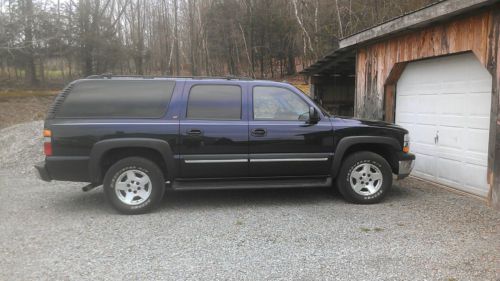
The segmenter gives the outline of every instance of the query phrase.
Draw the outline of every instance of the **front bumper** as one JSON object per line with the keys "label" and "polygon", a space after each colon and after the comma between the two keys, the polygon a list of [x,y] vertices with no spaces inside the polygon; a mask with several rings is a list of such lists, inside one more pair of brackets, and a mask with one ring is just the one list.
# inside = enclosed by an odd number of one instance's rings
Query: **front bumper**
{"label": "front bumper", "polygon": [[36,163],[34,167],[36,168],[38,178],[44,181],[50,182],[52,179],[46,167],[45,161],[41,161],[43,162]]}
{"label": "front bumper", "polygon": [[415,160],[416,158],[414,154],[408,153],[403,153],[399,159],[398,175],[398,179],[401,179],[407,177],[411,172],[415,164]]}

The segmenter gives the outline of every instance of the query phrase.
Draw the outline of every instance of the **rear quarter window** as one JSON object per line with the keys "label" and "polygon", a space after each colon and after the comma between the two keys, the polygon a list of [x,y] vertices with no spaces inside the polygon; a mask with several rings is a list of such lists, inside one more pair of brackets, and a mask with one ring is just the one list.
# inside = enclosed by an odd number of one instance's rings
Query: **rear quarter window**
{"label": "rear quarter window", "polygon": [[175,81],[128,80],[124,81],[116,80],[87,80],[76,83],[56,113],[56,117],[67,118],[97,118],[102,117],[121,118],[159,118],[164,115],[168,107],[175,85]]}

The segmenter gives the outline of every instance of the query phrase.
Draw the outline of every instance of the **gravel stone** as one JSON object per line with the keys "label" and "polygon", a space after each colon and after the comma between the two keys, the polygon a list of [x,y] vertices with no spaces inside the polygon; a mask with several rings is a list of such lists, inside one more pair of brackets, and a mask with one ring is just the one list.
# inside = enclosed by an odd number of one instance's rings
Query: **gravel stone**
{"label": "gravel stone", "polygon": [[37,179],[29,171],[35,161],[41,160],[41,122],[33,122],[0,130],[0,280],[290,280],[500,280],[500,213],[489,208],[480,200],[450,192],[431,184],[412,178],[395,182],[392,191],[382,203],[374,205],[357,205],[345,203],[339,194],[323,189],[238,190],[168,192],[159,209],[150,214],[133,216],[119,215],[106,202],[101,187],[86,193],[80,190],[84,183],[53,182],[46,183]]}

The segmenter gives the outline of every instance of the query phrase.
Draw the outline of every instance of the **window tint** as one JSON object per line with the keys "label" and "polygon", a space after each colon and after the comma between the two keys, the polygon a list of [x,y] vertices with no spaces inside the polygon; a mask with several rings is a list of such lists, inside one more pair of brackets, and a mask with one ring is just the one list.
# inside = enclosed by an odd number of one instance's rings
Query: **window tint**
{"label": "window tint", "polygon": [[241,88],[239,86],[231,85],[197,85],[191,88],[189,95],[187,109],[187,119],[201,119],[224,120],[241,120],[242,96]]}
{"label": "window tint", "polygon": [[308,120],[309,116],[309,107],[307,103],[298,96],[298,95],[287,89],[276,87],[269,87],[259,86],[253,88],[253,94],[254,120]]}
{"label": "window tint", "polygon": [[142,118],[158,118],[164,115],[170,101],[175,85],[174,81],[159,80],[155,81],[149,80],[142,81],[126,80],[88,80],[77,83],[66,98],[56,114],[57,117],[88,117],[86,118],[109,117]]}

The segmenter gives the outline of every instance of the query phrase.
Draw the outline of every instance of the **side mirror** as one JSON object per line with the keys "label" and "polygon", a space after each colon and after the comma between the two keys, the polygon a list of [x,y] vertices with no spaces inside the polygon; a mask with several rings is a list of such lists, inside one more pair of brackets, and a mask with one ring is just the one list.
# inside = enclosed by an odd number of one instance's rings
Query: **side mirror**
{"label": "side mirror", "polygon": [[311,106],[309,108],[309,118],[308,123],[313,124],[318,123],[320,121],[320,117],[318,112],[315,107]]}

